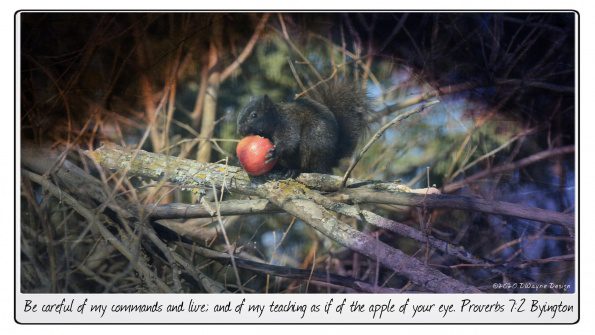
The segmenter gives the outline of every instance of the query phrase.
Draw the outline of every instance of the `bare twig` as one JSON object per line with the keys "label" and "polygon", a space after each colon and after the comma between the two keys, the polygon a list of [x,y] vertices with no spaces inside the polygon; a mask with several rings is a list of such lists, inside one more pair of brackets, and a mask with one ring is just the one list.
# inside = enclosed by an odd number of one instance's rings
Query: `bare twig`
{"label": "bare twig", "polygon": [[439,102],[435,100],[426,103],[419,107],[408,112],[399,115],[379,129],[366,144],[359,153],[355,156],[345,174],[344,174],[341,186],[345,187],[348,178],[355,167],[360,160],[367,151],[382,135],[386,130],[393,126],[398,125],[401,121],[430,107]]}
{"label": "bare twig", "polygon": [[517,140],[535,132],[537,128],[531,128],[520,133],[514,136],[510,139],[498,147],[482,155],[473,161],[468,163],[461,167],[455,172],[450,175],[449,180],[456,178],[460,174],[484,160],[494,155],[500,151],[508,147],[509,145]]}
{"label": "bare twig", "polygon": [[227,79],[233,72],[237,70],[240,66],[248,57],[252,52],[253,49],[261,34],[264,29],[267,22],[270,16],[270,13],[264,13],[258,23],[255,29],[253,34],[248,42],[242,51],[236,59],[228,66],[221,72],[220,80],[223,81]]}
{"label": "bare twig", "polygon": [[524,158],[515,162],[512,162],[479,172],[462,180],[444,186],[443,191],[446,193],[450,193],[465,186],[466,185],[472,182],[486,177],[492,175],[514,170],[519,169],[534,163],[557,156],[574,153],[575,149],[573,145],[545,150]]}
{"label": "bare twig", "polygon": [[[243,294],[244,290],[239,274],[233,253],[235,248],[231,244],[227,235],[227,233],[221,217],[221,213],[219,209],[219,201],[215,195],[216,206],[217,210],[216,211],[216,215],[217,221],[221,230],[230,258],[234,273],[237,283],[238,287]],[[213,194],[217,194],[214,183],[212,186]],[[225,183],[222,184],[225,185]]]}

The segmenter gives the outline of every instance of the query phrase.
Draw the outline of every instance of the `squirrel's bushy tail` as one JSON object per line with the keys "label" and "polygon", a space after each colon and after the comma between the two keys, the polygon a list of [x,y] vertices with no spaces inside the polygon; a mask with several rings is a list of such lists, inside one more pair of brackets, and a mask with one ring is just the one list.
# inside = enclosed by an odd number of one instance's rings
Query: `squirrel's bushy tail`
{"label": "squirrel's bushy tail", "polygon": [[337,82],[319,85],[311,94],[311,98],[325,105],[335,115],[339,128],[337,160],[351,155],[357,144],[359,139],[365,131],[366,127],[365,117],[370,111],[370,106],[369,99],[364,91],[359,87],[353,84]]}

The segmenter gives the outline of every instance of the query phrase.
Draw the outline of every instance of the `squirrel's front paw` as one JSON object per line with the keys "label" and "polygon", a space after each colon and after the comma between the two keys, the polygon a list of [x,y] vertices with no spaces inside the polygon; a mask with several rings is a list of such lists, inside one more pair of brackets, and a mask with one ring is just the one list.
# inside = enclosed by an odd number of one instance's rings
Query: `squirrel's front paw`
{"label": "squirrel's front paw", "polygon": [[298,176],[300,175],[300,171],[297,169],[288,169],[283,175],[284,179],[294,179]]}
{"label": "squirrel's front paw", "polygon": [[266,159],[265,164],[268,164],[278,158],[278,153],[276,149],[276,146],[273,146],[267,153],[265,156]]}

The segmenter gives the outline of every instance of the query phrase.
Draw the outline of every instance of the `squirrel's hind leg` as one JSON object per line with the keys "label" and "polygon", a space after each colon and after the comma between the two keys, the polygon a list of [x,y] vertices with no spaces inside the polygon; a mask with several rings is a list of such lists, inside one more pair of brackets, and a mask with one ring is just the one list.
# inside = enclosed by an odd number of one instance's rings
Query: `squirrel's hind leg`
{"label": "squirrel's hind leg", "polygon": [[336,157],[337,153],[337,137],[338,139],[336,124],[320,123],[315,126],[308,128],[306,134],[302,134],[303,139],[300,144],[300,167],[303,172],[329,173],[337,161]]}

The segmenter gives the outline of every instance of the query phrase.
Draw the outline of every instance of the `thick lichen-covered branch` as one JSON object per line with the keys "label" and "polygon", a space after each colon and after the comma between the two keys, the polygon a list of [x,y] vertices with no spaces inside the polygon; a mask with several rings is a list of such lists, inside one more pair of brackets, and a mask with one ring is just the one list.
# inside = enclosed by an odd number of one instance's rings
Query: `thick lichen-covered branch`
{"label": "thick lichen-covered branch", "polygon": [[[132,175],[157,179],[165,179],[183,187],[203,187],[207,188],[224,186],[228,191],[252,195],[257,195],[256,188],[269,180],[276,180],[279,176],[272,174],[267,178],[250,178],[241,168],[222,164],[205,163],[137,150],[129,150],[113,145],[108,145],[87,153],[105,168],[127,172]],[[346,200],[352,200],[362,203],[385,203],[418,207],[459,209],[527,219],[547,223],[566,226],[572,234],[574,225],[574,215],[568,214],[499,201],[490,201],[483,199],[451,195],[425,194],[417,192],[401,184],[349,179],[347,183],[347,189],[342,190],[341,195]],[[341,177],[321,174],[301,174],[296,180],[311,189],[328,192],[341,190]]]}

